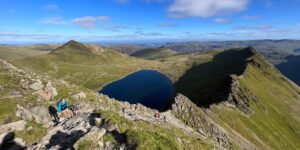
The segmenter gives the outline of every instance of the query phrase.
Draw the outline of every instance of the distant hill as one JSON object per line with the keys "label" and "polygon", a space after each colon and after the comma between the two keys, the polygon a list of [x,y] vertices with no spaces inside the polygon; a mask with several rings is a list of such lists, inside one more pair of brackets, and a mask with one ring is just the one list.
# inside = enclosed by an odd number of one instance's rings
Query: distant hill
{"label": "distant hill", "polygon": [[119,79],[132,72],[139,70],[140,67],[144,65],[151,64],[145,60],[138,60],[119,53],[109,48],[104,47],[95,45],[86,44],[82,44],[78,42],[72,40],[52,51],[48,54],[26,58],[19,60],[13,62],[15,65],[25,69],[31,71],[50,76],[57,79],[62,79],[91,89],[96,90],[102,87],[109,82]]}
{"label": "distant hill", "polygon": [[172,49],[180,53],[195,52],[204,52],[212,50],[224,50],[243,47],[252,46],[258,51],[262,53],[268,60],[274,64],[278,64],[284,61],[284,57],[294,54],[294,50],[300,48],[300,41],[298,40],[250,40],[248,41],[204,41],[186,42],[182,42],[166,43],[163,47]]}
{"label": "distant hill", "polygon": [[141,50],[142,50],[150,47],[146,45],[134,44],[117,44],[115,45],[110,45],[106,47],[108,47],[119,52],[123,54],[127,54],[129,55]]}
{"label": "distant hill", "polygon": [[42,51],[38,48],[30,46],[20,46],[4,45],[0,45],[0,59],[11,61],[13,60],[22,59],[28,57],[42,55],[49,53],[49,51]]}
{"label": "distant hill", "polygon": [[155,59],[159,59],[171,56],[176,54],[178,53],[170,49],[166,48],[148,48],[150,49],[146,49],[138,51],[132,54],[131,55],[131,56],[147,59],[151,60]]}

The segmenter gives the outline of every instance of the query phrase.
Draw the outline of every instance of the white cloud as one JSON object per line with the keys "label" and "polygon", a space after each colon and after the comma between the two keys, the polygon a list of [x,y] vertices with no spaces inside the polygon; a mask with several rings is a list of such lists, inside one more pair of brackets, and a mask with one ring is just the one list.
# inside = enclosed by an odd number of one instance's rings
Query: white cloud
{"label": "white cloud", "polygon": [[231,19],[223,18],[217,18],[214,20],[216,23],[223,24],[228,24],[232,22],[232,20]]}
{"label": "white cloud", "polygon": [[41,21],[40,22],[44,24],[48,24],[57,25],[67,24],[67,20],[66,22],[62,17],[50,17],[46,18],[41,19]]}
{"label": "white cloud", "polygon": [[168,12],[171,17],[179,17],[177,18],[186,17],[203,17],[203,18],[215,16],[227,15],[233,13],[239,12],[245,10],[246,10],[247,6],[248,6],[249,0],[175,0],[175,2],[168,8]]}
{"label": "white cloud", "polygon": [[44,6],[44,9],[49,10],[57,10],[60,8],[55,4],[48,4]]}
{"label": "white cloud", "polygon": [[99,22],[109,21],[112,20],[108,17],[104,16],[93,17],[95,16],[85,16],[87,17],[82,17],[76,18],[72,20],[71,21],[72,24],[79,26],[83,28],[89,29],[96,28],[96,24],[94,23]]}

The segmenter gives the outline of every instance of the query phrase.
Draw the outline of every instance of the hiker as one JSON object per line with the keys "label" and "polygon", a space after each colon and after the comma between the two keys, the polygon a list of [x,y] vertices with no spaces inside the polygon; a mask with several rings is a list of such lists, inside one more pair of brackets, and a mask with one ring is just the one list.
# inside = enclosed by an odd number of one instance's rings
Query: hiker
{"label": "hiker", "polygon": [[65,118],[69,118],[68,119],[72,117],[73,116],[74,116],[73,112],[67,107],[69,107],[69,103],[68,103],[67,99],[61,99],[58,103],[58,111],[59,115],[61,112],[61,116]]}
{"label": "hiker", "polygon": [[60,119],[57,113],[57,109],[55,107],[51,106],[49,106],[48,109],[51,116],[52,118],[53,116],[55,125],[59,124],[59,121]]}
{"label": "hiker", "polygon": [[72,112],[75,117],[77,113],[76,111],[78,110],[78,107],[75,105],[70,105],[69,108]]}
{"label": "hiker", "polygon": [[155,111],[154,117],[156,118],[160,118],[160,115],[159,111]]}

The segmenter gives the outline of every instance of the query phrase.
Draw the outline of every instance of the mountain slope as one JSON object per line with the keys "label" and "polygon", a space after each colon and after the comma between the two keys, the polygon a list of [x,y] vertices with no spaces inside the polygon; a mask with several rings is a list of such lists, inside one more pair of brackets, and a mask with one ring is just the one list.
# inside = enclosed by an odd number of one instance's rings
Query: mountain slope
{"label": "mountain slope", "polygon": [[77,85],[89,88],[95,90],[97,90],[104,86],[108,83],[121,78],[131,73],[147,66],[156,66],[157,62],[149,62],[149,61],[132,58],[107,48],[95,45],[82,44],[75,41],[70,41],[57,49],[48,54],[14,61],[13,64],[28,71],[31,71],[40,74],[46,75],[52,77],[56,79],[60,79],[68,81]]}
{"label": "mountain slope", "polygon": [[152,60],[156,59],[160,59],[171,56],[176,54],[178,53],[170,49],[164,48],[156,48],[158,49],[152,48],[148,48],[150,49],[146,49],[138,51],[132,54],[131,55],[131,56],[147,59]]}
{"label": "mountain slope", "polygon": [[[137,59],[123,55],[106,48],[93,45],[86,45],[71,41],[49,54],[18,60],[14,62],[20,67],[36,73],[41,76],[47,76],[55,81],[59,94],[57,98],[66,97],[81,91],[87,92],[87,97],[76,101],[71,98],[72,103],[78,103],[83,102],[89,106],[88,110],[96,109],[106,118],[103,122],[115,124],[119,129],[116,134],[107,134],[104,139],[118,145],[135,146],[140,149],[153,148],[158,144],[160,149],[170,147],[176,149],[297,149],[300,145],[300,116],[300,88],[286,78],[251,47],[230,50],[222,52],[211,52],[200,54],[173,55],[159,60],[161,61]],[[140,105],[132,105],[114,100],[98,94],[94,91],[107,83],[123,77],[139,69],[154,69],[163,72],[173,80],[177,91],[183,94],[176,97],[166,112],[161,113],[161,118],[154,117],[155,111]],[[67,86],[61,85],[60,80],[68,81],[71,85]],[[11,76],[3,74],[3,84],[7,83],[6,78]],[[20,82],[11,82],[12,86]]]}
{"label": "mountain slope", "polygon": [[[296,149],[299,147],[300,135],[300,120],[299,116],[300,112],[300,88],[294,84],[283,76],[275,67],[265,61],[260,54],[256,53],[250,46],[249,48],[224,52],[219,55],[211,62],[193,68],[177,84],[178,91],[190,97],[192,101],[205,111],[205,115],[207,115],[218,124],[228,131],[235,141],[242,137],[254,145],[258,149]],[[189,113],[192,115],[177,115],[190,126],[196,129],[202,126],[201,122],[192,119],[197,115],[204,116],[203,115]],[[229,55],[225,57],[220,57],[223,55]],[[219,57],[223,59],[218,61]],[[205,76],[211,78],[204,78]],[[213,69],[213,71],[208,70]]]}

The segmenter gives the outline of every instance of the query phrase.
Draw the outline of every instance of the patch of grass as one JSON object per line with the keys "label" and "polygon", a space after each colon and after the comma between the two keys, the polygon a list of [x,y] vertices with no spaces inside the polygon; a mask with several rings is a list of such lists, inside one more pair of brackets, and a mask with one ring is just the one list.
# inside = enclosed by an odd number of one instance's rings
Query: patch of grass
{"label": "patch of grass", "polygon": [[155,149],[171,150],[180,149],[180,147],[176,140],[171,137],[168,136],[170,135],[166,135],[163,133],[155,132],[139,130],[129,130],[126,134],[127,136],[128,144],[132,145],[136,145],[136,149],[139,150],[152,150],[150,149],[157,150]]}
{"label": "patch of grass", "polygon": [[142,58],[152,60],[157,59],[161,59],[172,56],[177,54],[178,53],[170,49],[164,48],[148,48],[150,49],[141,50],[136,52],[130,55],[135,57]]}
{"label": "patch of grass", "polygon": [[31,145],[37,142],[39,142],[39,141],[46,133],[47,132],[45,128],[40,124],[38,124],[34,122],[27,122],[26,128],[28,128],[30,125],[32,128],[32,130],[27,131],[27,130],[16,132],[16,137],[20,137],[21,139],[25,140],[27,145]]}
{"label": "patch of grass", "polygon": [[88,140],[82,140],[84,141],[80,141],[78,144],[78,150],[87,150],[96,149],[97,148],[97,144],[92,141]]}
{"label": "patch of grass", "polygon": [[17,118],[16,115],[16,106],[14,100],[10,99],[0,99],[0,125],[5,124],[19,120],[18,116]]}
{"label": "patch of grass", "polygon": [[110,133],[106,133],[103,137],[104,144],[106,142],[110,142],[111,144],[118,145],[119,144],[116,140],[114,136]]}

